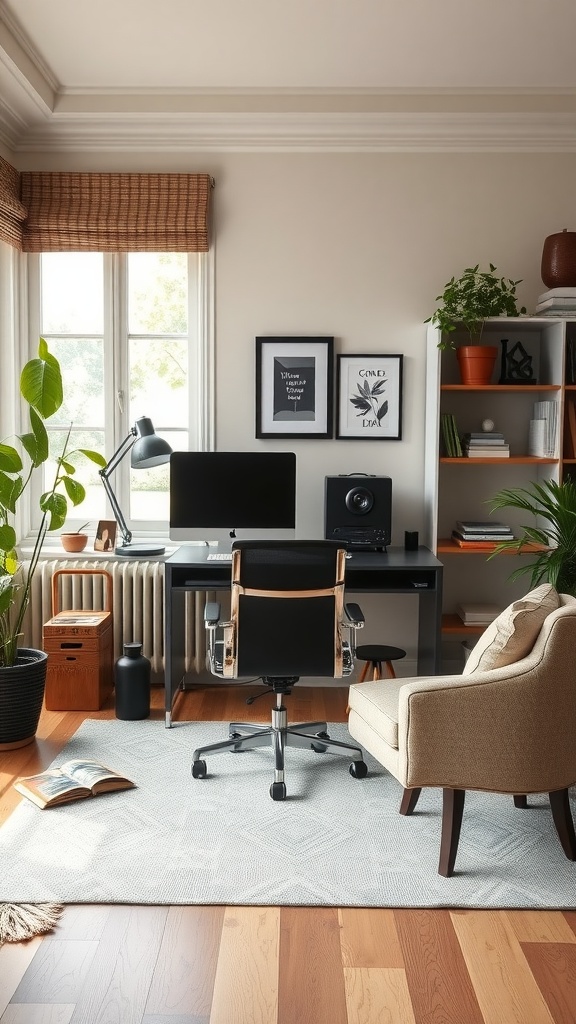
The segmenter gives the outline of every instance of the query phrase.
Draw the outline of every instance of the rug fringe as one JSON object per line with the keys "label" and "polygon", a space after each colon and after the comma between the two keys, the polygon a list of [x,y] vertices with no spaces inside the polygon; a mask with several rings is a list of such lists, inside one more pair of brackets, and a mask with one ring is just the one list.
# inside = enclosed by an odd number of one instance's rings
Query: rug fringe
{"label": "rug fringe", "polygon": [[36,904],[16,904],[0,903],[0,943],[25,941],[35,936],[50,931],[56,924],[64,909],[63,905],[54,903]]}

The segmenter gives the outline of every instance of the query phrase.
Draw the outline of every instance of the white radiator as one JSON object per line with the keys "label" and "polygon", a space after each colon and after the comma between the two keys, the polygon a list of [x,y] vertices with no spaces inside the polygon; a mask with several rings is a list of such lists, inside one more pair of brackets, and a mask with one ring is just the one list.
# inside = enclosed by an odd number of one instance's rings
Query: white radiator
{"label": "white radiator", "polygon": [[[25,622],[22,646],[42,647],[42,625],[52,617],[52,575],[56,569],[105,569],[111,573],[113,582],[114,658],[121,657],[124,642],[142,642],[143,654],[150,659],[154,682],[164,682],[164,564],[160,561],[57,559],[39,563],[33,579],[31,599]],[[101,610],[104,606],[106,581],[104,576],[63,575],[59,579],[60,593],[58,610]],[[205,629],[203,619],[205,595],[190,593],[186,595],[186,671],[199,673],[206,668]]]}

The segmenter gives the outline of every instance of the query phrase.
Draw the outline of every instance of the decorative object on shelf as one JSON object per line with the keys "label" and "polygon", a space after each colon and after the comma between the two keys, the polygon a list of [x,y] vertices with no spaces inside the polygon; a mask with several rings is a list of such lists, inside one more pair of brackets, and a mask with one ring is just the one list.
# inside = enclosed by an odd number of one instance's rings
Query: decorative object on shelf
{"label": "decorative object on shelf", "polygon": [[532,516],[535,526],[519,526],[520,534],[516,539],[499,543],[490,558],[505,550],[520,550],[525,543],[542,545],[547,549],[538,553],[534,561],[523,565],[511,574],[510,581],[529,574],[532,588],[543,582],[549,582],[560,592],[576,596],[576,483],[569,479],[561,483],[551,480],[531,484],[526,488],[504,489],[498,492],[490,502],[492,511],[508,508],[515,508]]}
{"label": "decorative object on shelf", "polygon": [[169,462],[172,449],[167,442],[156,434],[151,420],[147,417],[140,417],[105,466],[99,472],[103,485],[110,502],[122,535],[122,545],[115,548],[115,555],[138,557],[148,557],[162,554],[165,550],[164,545],[132,544],[132,534],[128,527],[108,478],[129,451],[131,451],[131,467],[137,469],[152,468]]}
{"label": "decorative object on shelf", "polygon": [[83,532],[88,523],[84,523],[77,531],[62,533],[60,536],[62,547],[68,552],[80,552],[84,550],[88,541],[88,535]]}
{"label": "decorative object on shelf", "polygon": [[[59,362],[49,351],[46,341],[40,337],[38,356],[25,364],[20,377],[20,394],[28,408],[30,427],[28,432],[18,436],[19,449],[5,443],[0,444],[0,744],[6,749],[25,745],[33,741],[41,712],[47,663],[44,651],[19,648],[25,614],[30,601],[32,581],[47,532],[61,529],[66,519],[69,499],[76,506],[84,500],[86,490],[75,478],[74,458],[79,452],[98,465],[105,465],[101,454],[84,449],[69,451],[70,426],[60,455],[54,456],[50,453],[45,421],[59,410],[63,402],[62,377]],[[31,555],[23,568],[16,551],[17,535],[12,523],[27,487],[50,458],[57,464],[52,484],[40,499],[40,520]],[[28,672],[39,673],[33,684],[28,681]],[[24,451],[30,464],[24,465]]]}
{"label": "decorative object on shelf", "polygon": [[400,440],[402,435],[402,381],[403,355],[388,355],[366,354],[362,355],[337,355],[337,420],[336,437],[340,439],[375,439]]}
{"label": "decorative object on shelf", "polygon": [[558,424],[558,406],[556,402],[550,401],[539,401],[534,403],[533,414],[529,427],[528,452],[530,456],[541,458],[556,458]]}
{"label": "decorative object on shelf", "polygon": [[327,439],[333,436],[332,412],[333,372],[333,354],[334,340],[330,337],[256,337],[256,438],[274,438]]}
{"label": "decorative object on shelf", "polygon": [[514,342],[511,347],[508,339],[502,339],[500,343],[501,347],[501,368],[499,384],[536,384],[537,380],[532,371],[532,359],[520,341]]}
{"label": "decorative object on shelf", "polygon": [[564,230],[550,235],[544,241],[541,263],[541,277],[544,284],[550,289],[576,286],[576,232]]}
{"label": "decorative object on shelf", "polygon": [[516,298],[516,287],[523,279],[515,280],[495,276],[496,267],[490,263],[490,271],[479,271],[479,264],[473,267],[466,268],[458,279],[452,277],[447,283],[442,294],[436,297],[436,301],[442,303],[424,323],[431,323],[440,329],[441,335],[438,347],[442,349],[456,347],[451,335],[459,326],[463,326],[469,333],[471,344],[480,342],[485,322],[488,317],[509,316],[517,316],[526,312],[525,306],[518,310]]}
{"label": "decorative object on shelf", "polygon": [[489,432],[487,433],[493,432],[495,428],[495,424],[493,420],[489,418],[485,418],[482,422],[481,426],[483,432]]}

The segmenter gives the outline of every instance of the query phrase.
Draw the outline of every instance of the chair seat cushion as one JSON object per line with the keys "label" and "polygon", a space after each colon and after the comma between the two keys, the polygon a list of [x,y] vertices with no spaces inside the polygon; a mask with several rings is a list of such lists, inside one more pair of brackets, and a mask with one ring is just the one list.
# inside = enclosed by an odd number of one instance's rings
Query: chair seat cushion
{"label": "chair seat cushion", "polygon": [[487,627],[468,657],[463,675],[469,675],[475,672],[485,671],[509,665],[520,660],[530,653],[543,624],[548,615],[559,607],[560,601],[557,591],[551,584],[542,584],[521,599],[512,603]]}
{"label": "chair seat cushion", "polygon": [[401,678],[365,682],[351,685],[348,700],[349,707],[365,720],[384,742],[395,749],[398,749],[398,713],[399,691],[405,680]]}

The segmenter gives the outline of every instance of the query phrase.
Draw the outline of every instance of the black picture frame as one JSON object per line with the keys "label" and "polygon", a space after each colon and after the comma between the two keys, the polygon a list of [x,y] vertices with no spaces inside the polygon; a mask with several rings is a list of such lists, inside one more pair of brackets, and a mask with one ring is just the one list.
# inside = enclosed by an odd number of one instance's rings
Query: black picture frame
{"label": "black picture frame", "polygon": [[334,337],[256,337],[256,438],[328,439],[333,437]]}
{"label": "black picture frame", "polygon": [[402,440],[402,408],[403,356],[399,354],[371,354],[340,354],[337,358],[336,438],[341,439],[386,440]]}

